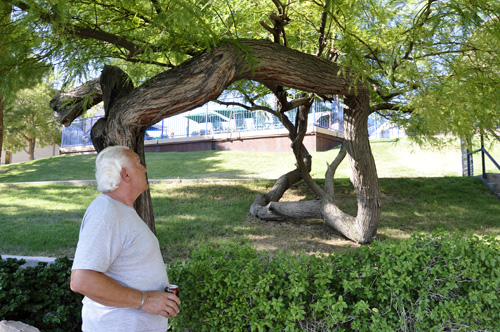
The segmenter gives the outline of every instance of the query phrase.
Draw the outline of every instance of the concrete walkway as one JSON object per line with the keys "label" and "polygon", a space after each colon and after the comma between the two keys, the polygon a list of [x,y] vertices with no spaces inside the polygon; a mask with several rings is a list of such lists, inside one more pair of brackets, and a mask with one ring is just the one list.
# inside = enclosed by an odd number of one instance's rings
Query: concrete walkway
{"label": "concrete walkway", "polygon": [[[200,178],[194,179],[174,178],[170,179],[166,178],[164,179],[148,179],[148,183],[151,184],[166,183],[179,182],[195,183],[202,182],[239,182],[252,181],[267,180],[269,179],[246,178],[237,179],[215,178]],[[43,181],[23,182],[1,183],[0,184],[7,185],[35,185],[58,184],[81,185],[96,185],[96,180],[65,180],[63,181]]]}
{"label": "concrete walkway", "polygon": [[52,264],[57,259],[52,257],[31,256],[25,256],[9,255],[5,255],[1,254],[2,259],[5,260],[9,258],[17,259],[18,260],[22,259],[26,260],[26,263],[22,266],[25,267],[32,267],[37,266],[39,262],[45,262],[49,264]]}

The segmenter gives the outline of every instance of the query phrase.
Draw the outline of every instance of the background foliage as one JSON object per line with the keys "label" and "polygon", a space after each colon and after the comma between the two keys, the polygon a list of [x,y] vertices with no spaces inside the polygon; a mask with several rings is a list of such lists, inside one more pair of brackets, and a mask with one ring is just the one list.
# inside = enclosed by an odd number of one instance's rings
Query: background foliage
{"label": "background foliage", "polygon": [[11,259],[2,260],[0,255],[0,320],[7,320],[22,321],[43,331],[63,332],[80,331],[81,321],[81,302],[82,296],[71,291],[69,287],[69,280],[72,261],[66,258],[57,259],[54,264],[40,263],[34,267],[21,267],[26,261]]}
{"label": "background foliage", "polygon": [[50,87],[50,82],[44,81],[30,88],[22,89],[17,91],[14,98],[8,99],[5,105],[5,149],[15,153],[25,148],[29,154],[31,146],[34,152],[35,146],[43,147],[54,144],[60,144],[61,140],[61,127],[55,117],[52,109],[50,108],[49,103],[56,91]]}
{"label": "background foliage", "polygon": [[[191,253],[189,260],[175,262],[168,267],[169,279],[180,286],[181,310],[177,317],[170,319],[174,331],[398,331],[497,331],[500,327],[500,304],[498,291],[500,287],[500,260],[497,255],[500,245],[497,240],[472,236],[458,236],[437,233],[430,235],[415,235],[403,241],[379,242],[340,254],[319,257],[298,254],[259,252],[246,246],[201,247]],[[17,260],[0,260],[0,319],[20,320],[46,331],[78,331],[80,322],[81,297],[69,291],[69,271],[71,263],[68,259],[58,259],[55,264],[20,269]]]}
{"label": "background foliage", "polygon": [[497,253],[500,244],[496,240],[435,234],[426,236],[416,235],[404,241],[381,243],[326,257],[258,252],[247,247],[230,247],[204,248],[195,252],[188,261],[172,265],[169,270],[170,279],[179,284],[182,303],[180,315],[173,320],[175,330],[212,331],[450,331],[494,331],[499,329],[500,307],[498,292],[500,285],[500,263]]}

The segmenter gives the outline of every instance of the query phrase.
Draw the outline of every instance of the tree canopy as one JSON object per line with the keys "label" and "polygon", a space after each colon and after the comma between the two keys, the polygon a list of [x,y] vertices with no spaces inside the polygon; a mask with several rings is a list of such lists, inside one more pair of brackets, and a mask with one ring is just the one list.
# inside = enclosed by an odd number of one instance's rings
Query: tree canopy
{"label": "tree canopy", "polygon": [[[500,35],[499,22],[500,6],[497,1],[485,0],[440,1],[436,0],[342,1],[322,1],[260,0],[238,1],[207,0],[71,1],[1,0],[3,6],[12,8],[11,35],[21,36],[21,31],[29,33],[22,38],[9,38],[8,49],[30,51],[30,56],[19,59],[18,63],[41,59],[50,60],[66,78],[93,78],[105,64],[119,65],[138,83],[228,40],[269,38],[286,46],[306,53],[319,55],[355,72],[358,78],[371,86],[371,109],[410,127],[420,135],[442,133],[469,135],[472,131],[498,127],[499,99],[498,87]],[[7,67],[2,63],[1,71]]]}
{"label": "tree canopy", "polygon": [[[43,40],[37,34],[36,29],[32,29],[32,24],[28,24],[15,15],[14,6],[8,2],[0,2],[0,108],[0,153],[4,145],[5,132],[4,115],[7,111],[4,108],[4,104],[14,102],[17,92],[22,89],[26,89],[37,84],[43,75],[52,70],[52,65],[47,62],[46,56],[37,52]],[[9,144],[10,148],[15,146]]]}
{"label": "tree canopy", "polygon": [[30,160],[34,159],[35,146],[44,146],[54,144],[59,144],[61,140],[61,133],[60,124],[54,116],[54,112],[50,107],[50,101],[55,93],[55,91],[48,82],[42,82],[32,87],[19,90],[15,93],[14,98],[9,98],[5,106],[5,130],[6,128],[5,145],[6,149],[10,151],[15,152],[25,149],[28,154]]}

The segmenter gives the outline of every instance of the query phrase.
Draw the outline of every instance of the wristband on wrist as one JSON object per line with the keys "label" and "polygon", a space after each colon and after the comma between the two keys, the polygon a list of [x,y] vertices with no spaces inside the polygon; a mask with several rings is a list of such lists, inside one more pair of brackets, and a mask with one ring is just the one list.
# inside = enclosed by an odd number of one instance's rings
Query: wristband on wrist
{"label": "wristband on wrist", "polygon": [[139,305],[138,310],[141,310],[144,304],[145,300],[145,293],[144,291],[140,292],[142,293],[142,297],[140,307]]}

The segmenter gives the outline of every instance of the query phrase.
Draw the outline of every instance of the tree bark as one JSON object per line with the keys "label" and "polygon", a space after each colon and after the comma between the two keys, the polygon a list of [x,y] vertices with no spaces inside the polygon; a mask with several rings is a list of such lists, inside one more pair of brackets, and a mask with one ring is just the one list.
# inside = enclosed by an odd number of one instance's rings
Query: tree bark
{"label": "tree bark", "polygon": [[[269,84],[277,84],[322,95],[338,94],[343,95],[354,94],[355,89],[362,92],[368,88],[362,85],[353,86],[353,80],[349,71],[344,71],[338,66],[328,61],[281,46],[265,40],[240,40],[237,46],[231,43],[224,44],[187,61],[181,65],[157,75],[132,91],[126,98],[122,98],[114,108],[120,106],[124,124],[133,123],[140,127],[152,125],[164,118],[179,114],[201,106],[219,96],[230,83],[242,79],[249,79]],[[84,110],[102,101],[102,92],[96,78],[71,92],[57,94],[51,102],[51,107],[58,112],[61,122],[66,125],[82,114]],[[132,120],[141,118],[139,122]],[[255,65],[250,66],[249,61]]]}
{"label": "tree bark", "polygon": [[66,93],[60,92],[53,97],[50,103],[51,108],[58,112],[61,124],[68,126],[78,117],[83,114],[86,110],[99,103],[102,102],[102,92],[100,82],[100,78],[96,78]]}
{"label": "tree bark", "polygon": [[[11,19],[12,5],[8,4],[0,3],[0,34],[4,35],[4,27],[9,25]],[[4,91],[0,91],[0,166],[1,164],[1,157],[3,148],[4,136],[4,100],[5,96]],[[7,60],[9,55],[9,51],[6,45],[3,45],[0,41],[0,62],[3,62]],[[6,154],[6,160],[7,158],[7,152]]]}
{"label": "tree bark", "polygon": [[[368,107],[369,102],[368,93],[345,97],[344,124],[344,143],[335,161],[328,167],[325,177],[325,188],[320,188],[312,179],[306,166],[302,161],[302,156],[299,148],[305,133],[303,129],[292,144],[301,177],[317,196],[316,200],[295,202],[280,202],[268,200],[266,195],[258,195],[251,208],[252,215],[264,220],[283,220],[289,218],[315,218],[322,219],[334,229],[349,239],[362,244],[370,243],[376,234],[381,208],[379,186],[374,159],[370,147],[367,126],[367,120],[370,113]],[[353,172],[351,180],[357,192],[358,204],[358,212],[356,218],[341,211],[335,203],[334,194],[333,178],[335,170],[347,153]],[[278,181],[272,189],[276,192],[281,192],[287,184],[282,181]],[[303,113],[302,120],[301,128],[307,127],[307,112]]]}
{"label": "tree bark", "polygon": [[[276,202],[280,201],[285,192],[294,184],[302,180],[301,170],[297,167],[296,169],[280,176],[270,191],[266,194],[259,194],[253,203],[250,208],[250,213],[256,217],[262,216],[262,219],[272,220],[267,205],[272,202]],[[280,121],[289,133],[288,137],[293,142],[297,140],[298,133],[298,129],[285,114],[286,112],[303,105],[310,105],[312,96],[301,98],[301,102],[299,106],[294,105],[288,102],[287,97],[281,90],[279,92],[277,86],[268,85],[268,87],[278,99],[277,111],[271,112],[274,115],[278,117]],[[296,157],[303,161],[308,173],[310,172],[312,165],[312,158],[304,145],[300,142],[300,156]],[[300,115],[301,114],[297,113],[296,122]],[[282,218],[276,216],[277,220]]]}
{"label": "tree bark", "polygon": [[347,107],[344,112],[344,139],[351,166],[352,174],[351,180],[357,192],[358,206],[358,212],[356,218],[355,229],[358,235],[360,244],[370,242],[373,237],[376,233],[381,211],[380,189],[376,167],[369,141],[368,128],[367,122],[370,114],[369,105],[369,95],[366,91],[355,96],[351,95],[346,96],[344,102]]}
{"label": "tree bark", "polygon": [[34,154],[35,152],[36,139],[34,138],[28,138],[28,153],[29,159],[30,161],[35,160]]}
{"label": "tree bark", "polygon": [[4,126],[4,94],[2,93],[0,93],[0,166],[1,164],[1,157],[3,148]]}
{"label": "tree bark", "polygon": [[[106,72],[120,72],[116,68],[106,67],[100,81],[101,93],[95,88],[91,99],[87,91],[87,106],[103,97],[106,114],[92,129],[92,140],[98,151],[109,145],[125,145],[137,152],[144,164],[144,135],[146,128],[165,118],[195,109],[216,98],[233,82],[244,79],[254,80],[267,85],[279,85],[323,95],[345,95],[347,108],[344,117],[346,151],[349,156],[353,173],[352,181],[358,193],[358,214],[355,218],[344,213],[334,204],[333,197],[310,179],[305,161],[301,160],[300,174],[317,195],[318,201],[287,203],[269,202],[269,197],[259,196],[257,206],[274,218],[307,217],[322,218],[330,225],[352,240],[362,243],[370,242],[375,233],[380,213],[380,196],[375,166],[368,139],[367,120],[369,113],[368,87],[355,83],[349,71],[342,71],[337,65],[314,56],[306,54],[263,40],[240,40],[237,44],[227,43],[189,60],[177,67],[159,74],[137,88],[133,88],[126,77],[118,75],[119,79],[108,80]],[[70,121],[82,113],[82,95],[72,91],[70,99],[67,94],[59,94],[50,104],[60,113],[62,121]],[[154,229],[154,222],[149,191],[137,200],[136,208],[148,225]],[[289,183],[291,177],[295,178],[297,174],[293,173],[282,179],[282,183]],[[70,109],[59,106],[75,100]],[[296,147],[300,152],[302,144],[301,138]],[[277,186],[275,193],[280,196],[281,189]],[[267,219],[262,213],[258,213],[259,218]]]}

